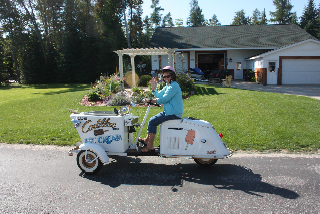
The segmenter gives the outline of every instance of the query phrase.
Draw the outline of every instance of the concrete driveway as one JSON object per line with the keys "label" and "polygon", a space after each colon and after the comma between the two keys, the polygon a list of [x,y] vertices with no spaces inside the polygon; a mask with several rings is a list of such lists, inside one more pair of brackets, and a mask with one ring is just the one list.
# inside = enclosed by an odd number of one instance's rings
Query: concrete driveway
{"label": "concrete driveway", "polygon": [[288,94],[309,97],[320,100],[320,84],[311,84],[281,85],[269,85],[263,86],[262,84],[258,84],[258,83],[241,80],[232,80],[232,87],[234,88],[250,90],[259,91],[271,92],[284,94]]}

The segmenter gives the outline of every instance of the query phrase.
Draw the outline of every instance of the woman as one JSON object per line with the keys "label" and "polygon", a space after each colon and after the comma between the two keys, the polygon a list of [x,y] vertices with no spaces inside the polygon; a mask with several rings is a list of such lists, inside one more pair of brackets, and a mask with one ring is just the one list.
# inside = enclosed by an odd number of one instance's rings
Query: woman
{"label": "woman", "polygon": [[160,104],[164,104],[164,111],[152,117],[149,121],[147,129],[148,133],[145,139],[139,139],[139,141],[147,145],[141,152],[148,152],[154,150],[154,141],[158,125],[168,120],[178,119],[182,119],[183,109],[182,92],[180,87],[176,80],[176,73],[174,69],[170,66],[163,67],[163,80],[166,82],[166,86],[159,92],[156,90],[157,86],[157,82],[155,78],[152,78],[151,83],[152,92],[155,98],[145,99],[143,100],[145,103],[148,102]]}

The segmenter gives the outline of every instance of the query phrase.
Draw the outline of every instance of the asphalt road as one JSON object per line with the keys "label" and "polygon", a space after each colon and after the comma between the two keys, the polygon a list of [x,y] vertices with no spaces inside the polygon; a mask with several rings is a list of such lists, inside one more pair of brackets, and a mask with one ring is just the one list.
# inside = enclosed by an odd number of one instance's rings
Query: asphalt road
{"label": "asphalt road", "polygon": [[77,166],[75,156],[70,157],[66,154],[70,147],[16,145],[0,144],[0,213],[320,213],[320,155],[240,154],[236,154],[230,158],[218,161],[216,165],[208,168],[200,167],[192,160],[184,158],[168,159],[154,157],[120,158],[103,167],[100,173],[94,176],[83,174]]}

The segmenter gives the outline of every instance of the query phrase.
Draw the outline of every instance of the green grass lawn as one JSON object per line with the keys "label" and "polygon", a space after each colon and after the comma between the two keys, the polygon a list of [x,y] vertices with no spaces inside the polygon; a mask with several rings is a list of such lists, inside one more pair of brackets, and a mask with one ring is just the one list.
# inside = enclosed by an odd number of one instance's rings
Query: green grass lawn
{"label": "green grass lawn", "polygon": [[[184,101],[184,117],[192,117],[205,120],[213,124],[217,132],[224,134],[223,141],[227,143],[228,147],[234,150],[273,151],[305,152],[320,150],[320,101],[315,99],[297,96],[219,87],[203,85],[197,85],[196,94]],[[81,106],[79,103],[81,99],[90,89],[90,85],[45,85],[43,86],[33,86],[0,87],[0,142],[5,143],[45,144],[66,145],[75,145],[80,139],[70,120],[68,109],[77,109],[83,111],[111,110],[115,107],[93,107]],[[147,108],[141,107],[131,108],[132,114],[140,116],[140,124]],[[154,107],[150,111],[149,118],[164,108]],[[146,133],[146,125],[142,133],[143,137]],[[159,141],[159,135],[155,140]]]}

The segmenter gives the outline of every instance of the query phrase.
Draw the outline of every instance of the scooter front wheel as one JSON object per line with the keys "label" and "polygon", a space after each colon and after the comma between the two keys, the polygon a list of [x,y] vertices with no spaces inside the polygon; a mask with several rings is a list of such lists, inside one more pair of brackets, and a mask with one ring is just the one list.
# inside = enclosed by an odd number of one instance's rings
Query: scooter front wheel
{"label": "scooter front wheel", "polygon": [[194,158],[194,160],[198,165],[203,166],[210,166],[216,163],[217,161],[217,159],[208,159]]}
{"label": "scooter front wheel", "polygon": [[83,150],[79,152],[77,156],[77,162],[78,166],[82,171],[83,172],[89,174],[95,174],[100,171],[100,170],[103,165],[99,158],[98,157],[95,153],[89,150]]}

